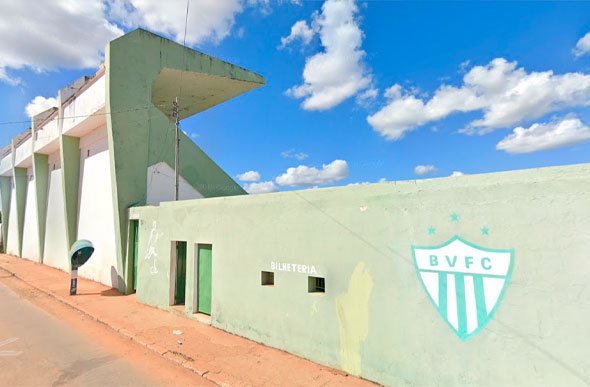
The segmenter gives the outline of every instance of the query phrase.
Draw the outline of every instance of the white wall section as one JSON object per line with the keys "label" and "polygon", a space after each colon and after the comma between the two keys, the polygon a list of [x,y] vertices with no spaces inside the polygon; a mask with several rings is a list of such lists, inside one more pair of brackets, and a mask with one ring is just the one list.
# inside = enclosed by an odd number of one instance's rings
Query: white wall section
{"label": "white wall section", "polygon": [[[23,166],[22,164],[29,158],[32,156],[32,138],[29,137],[27,140],[15,149],[15,158],[14,162],[15,166]],[[27,164],[31,164],[31,160],[28,160]]]}
{"label": "white wall section", "polygon": [[77,239],[86,239],[91,241],[95,247],[95,251],[87,263],[79,269],[79,275],[116,288],[118,284],[118,275],[124,277],[122,273],[117,274],[117,261],[115,240],[113,198],[110,163],[106,127],[102,127],[81,138],[80,143],[81,154],[78,223],[78,232]]}
{"label": "white wall section", "polygon": [[[165,162],[160,162],[149,167],[147,173],[147,186],[146,205],[158,205],[162,202],[174,200],[174,178],[175,174],[173,169],[168,166]],[[181,176],[179,186],[179,200],[199,199],[205,197],[192,186]]]}
{"label": "white wall section", "polygon": [[62,183],[62,172],[59,151],[49,156],[48,165],[49,163],[48,182],[47,205],[46,228],[44,247],[44,255],[43,262],[48,265],[64,270],[69,270],[68,253],[69,248],[66,236],[66,228],[64,202]]}
{"label": "white wall section", "polygon": [[40,261],[38,225],[38,223],[36,212],[36,196],[35,183],[32,168],[28,168],[27,173],[27,191],[24,217],[23,238],[22,257],[36,262]]}
{"label": "white wall section", "polygon": [[11,173],[12,169],[12,154],[10,153],[4,157],[0,160],[0,174],[4,175],[8,173]]}
{"label": "white wall section", "polygon": [[[70,130],[74,128],[86,120],[90,118],[89,116],[96,112],[105,106],[105,87],[106,83],[104,74],[103,74],[91,84],[91,85],[64,107],[63,134],[70,135]],[[102,115],[101,119],[105,119]]]}

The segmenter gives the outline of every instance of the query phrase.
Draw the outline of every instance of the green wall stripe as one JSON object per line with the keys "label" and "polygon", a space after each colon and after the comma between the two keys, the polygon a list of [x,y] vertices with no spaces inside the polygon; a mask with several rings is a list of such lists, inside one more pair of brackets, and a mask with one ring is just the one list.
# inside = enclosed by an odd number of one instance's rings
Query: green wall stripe
{"label": "green wall stripe", "polygon": [[33,167],[36,195],[35,194],[36,202],[36,215],[38,227],[38,233],[39,262],[43,263],[46,221],[47,205],[48,174],[49,170],[48,161],[48,155],[36,153],[33,153],[32,157],[33,159]]}
{"label": "green wall stripe", "polygon": [[482,326],[487,320],[487,314],[485,301],[485,297],[483,283],[483,276],[474,275],[474,288],[477,314],[478,326]]}
{"label": "green wall stripe", "polygon": [[455,285],[457,304],[458,326],[458,330],[460,337],[462,337],[467,334],[467,327],[466,308],[465,291],[464,274],[455,274]]}
{"label": "green wall stripe", "polygon": [[0,179],[0,192],[2,204],[2,223],[3,253],[7,252],[6,251],[6,247],[8,238],[8,229],[10,208],[11,192],[11,183],[12,185],[11,177],[2,176]]}
{"label": "green wall stripe", "polygon": [[13,167],[13,171],[15,186],[15,193],[17,221],[17,246],[18,256],[22,258],[22,244],[23,238],[24,216],[27,186],[27,168]]}
{"label": "green wall stripe", "polygon": [[61,154],[62,180],[66,226],[66,234],[68,242],[68,249],[76,240],[77,232],[78,210],[79,183],[80,171],[80,147],[79,149],[80,138],[65,135],[61,135]]}
{"label": "green wall stripe", "polygon": [[447,319],[447,273],[439,273],[438,278],[439,276],[439,301],[438,305],[439,311],[443,318]]}

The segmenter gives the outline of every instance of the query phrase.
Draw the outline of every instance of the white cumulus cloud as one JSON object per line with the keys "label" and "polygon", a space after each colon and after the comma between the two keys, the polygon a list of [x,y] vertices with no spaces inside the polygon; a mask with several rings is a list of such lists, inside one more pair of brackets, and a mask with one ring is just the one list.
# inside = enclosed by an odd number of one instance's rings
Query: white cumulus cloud
{"label": "white cumulus cloud", "polygon": [[[128,27],[145,27],[152,31],[167,35],[178,42],[183,43],[187,3],[186,0],[110,0],[110,17]],[[215,42],[219,42],[229,35],[235,21],[235,15],[243,11],[243,5],[241,0],[201,0],[190,2],[188,16],[186,34],[186,43],[190,46],[207,40]]]}
{"label": "white cumulus cloud", "polygon": [[417,175],[423,175],[431,173],[435,173],[437,170],[434,165],[417,165],[414,169],[414,173]]}
{"label": "white cumulus cloud", "polygon": [[389,100],[386,106],[374,114],[367,117],[369,124],[378,132],[389,140],[400,140],[406,132],[413,130],[424,124],[440,120],[453,113],[482,111],[482,117],[471,122],[461,132],[470,133],[485,133],[497,128],[504,128],[524,121],[538,118],[548,113],[569,107],[590,105],[590,75],[577,72],[557,75],[551,71],[527,73],[524,68],[517,68],[517,62],[509,62],[502,58],[498,58],[483,66],[474,66],[463,76],[463,85],[459,87],[442,84],[430,99],[422,98],[404,90],[400,85],[395,85],[388,89],[385,95]]}
{"label": "white cumulus cloud", "polygon": [[583,37],[579,39],[576,45],[572,51],[575,57],[578,57],[590,54],[590,32],[586,33]]}
{"label": "white cumulus cloud", "polygon": [[357,16],[358,8],[354,0],[326,0],[322,6],[321,13],[313,13],[312,30],[318,31],[324,51],[307,58],[303,74],[303,84],[290,88],[286,94],[296,98],[303,98],[302,107],[306,110],[328,110],[370,86],[372,77],[367,73],[363,60],[365,53],[361,48],[363,37]]}
{"label": "white cumulus cloud", "polygon": [[37,72],[52,71],[62,68],[80,69],[97,67],[101,63],[105,46],[109,41],[123,34],[122,30],[105,18],[105,4],[102,0],[70,1],[66,0],[44,1],[39,0],[23,1],[0,0],[0,12],[2,16],[0,22],[0,80],[12,84],[18,84],[20,80],[10,75],[10,69],[29,68]]}
{"label": "white cumulus cloud", "polygon": [[281,37],[281,44],[278,49],[281,49],[285,47],[289,44],[298,39],[302,41],[303,45],[308,45],[311,41],[314,35],[314,31],[309,26],[306,21],[300,20],[295,23],[291,28],[290,34],[286,37]]}
{"label": "white cumulus cloud", "polygon": [[244,185],[244,189],[250,194],[256,194],[269,193],[278,191],[278,187],[272,181],[268,181],[266,182],[254,183],[246,184]]}
{"label": "white cumulus cloud", "polygon": [[453,171],[451,175],[450,176],[452,177],[463,176],[466,174],[460,171]]}
{"label": "white cumulus cloud", "polygon": [[343,160],[334,160],[331,164],[323,164],[322,169],[301,165],[297,167],[288,168],[286,172],[275,179],[276,183],[282,186],[289,186],[294,187],[305,186],[324,185],[331,184],[335,182],[346,178],[350,176],[350,172],[347,162]]}
{"label": "white cumulus cloud", "polygon": [[528,128],[520,127],[515,128],[512,133],[500,141],[496,146],[496,150],[503,150],[509,153],[529,153],[542,150],[552,149],[590,140],[590,128],[586,125],[578,118],[574,116],[569,116],[562,119],[557,119],[547,123],[535,123]]}
{"label": "white cumulus cloud", "polygon": [[243,173],[236,176],[240,181],[257,182],[259,181],[261,177],[258,171],[248,171]]}
{"label": "white cumulus cloud", "polygon": [[46,98],[42,96],[37,96],[25,107],[25,111],[28,116],[32,117],[44,111],[53,107],[58,107],[58,102],[56,98]]}

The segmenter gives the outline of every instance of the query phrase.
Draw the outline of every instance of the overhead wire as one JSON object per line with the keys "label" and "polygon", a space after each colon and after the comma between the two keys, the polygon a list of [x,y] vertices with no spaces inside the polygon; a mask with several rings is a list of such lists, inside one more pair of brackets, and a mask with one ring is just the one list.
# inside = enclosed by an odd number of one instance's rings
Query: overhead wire
{"label": "overhead wire", "polygon": [[[157,160],[161,161],[165,153],[168,136],[172,122],[172,120],[169,120],[168,127],[166,130],[166,132],[162,148]],[[188,21],[188,17],[190,0],[187,0],[187,4],[185,16],[185,21],[183,43],[183,48],[186,48],[186,37]],[[182,78],[184,70],[185,64],[185,50],[183,49],[180,78],[179,89],[179,95],[181,94],[182,88]],[[156,172],[155,170],[151,175],[148,184],[148,190],[151,185]],[[148,158],[149,156],[149,147],[151,142],[148,140]],[[146,191],[146,201],[147,199],[147,189]],[[168,105],[162,105],[165,106],[170,106]],[[179,113],[177,110],[177,114]],[[150,135],[151,138],[151,132]]]}
{"label": "overhead wire", "polygon": [[[108,112],[96,112],[91,114],[83,115],[78,115],[65,117],[61,117],[61,118],[57,115],[50,120],[46,122],[44,126],[51,122],[55,121],[72,119],[81,118],[86,118],[94,116],[111,115],[123,113],[127,113],[135,111],[145,110],[155,108],[165,107],[167,105],[155,105],[151,105],[137,108],[116,111]],[[0,122],[0,125],[5,125],[30,124],[32,120],[14,121],[10,121]]]}

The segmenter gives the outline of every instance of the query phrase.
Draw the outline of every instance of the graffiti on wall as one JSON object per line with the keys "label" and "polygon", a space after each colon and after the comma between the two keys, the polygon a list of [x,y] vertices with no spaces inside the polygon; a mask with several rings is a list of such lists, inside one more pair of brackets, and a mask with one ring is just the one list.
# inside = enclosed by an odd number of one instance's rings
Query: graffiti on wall
{"label": "graffiti on wall", "polygon": [[151,275],[156,275],[158,272],[157,265],[156,267],[158,253],[156,249],[158,240],[162,237],[163,233],[162,232],[158,232],[157,228],[157,224],[155,220],[152,223],[152,227],[149,238],[148,243],[147,251],[146,255],[144,259],[149,262],[150,262],[149,266]]}
{"label": "graffiti on wall", "polygon": [[514,250],[502,250],[482,248],[455,236],[447,242],[439,246],[427,247],[420,247],[412,246],[415,267],[419,278],[425,290],[438,312],[454,332],[464,341],[480,331],[493,316],[505,292],[511,276],[514,258]]}

